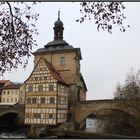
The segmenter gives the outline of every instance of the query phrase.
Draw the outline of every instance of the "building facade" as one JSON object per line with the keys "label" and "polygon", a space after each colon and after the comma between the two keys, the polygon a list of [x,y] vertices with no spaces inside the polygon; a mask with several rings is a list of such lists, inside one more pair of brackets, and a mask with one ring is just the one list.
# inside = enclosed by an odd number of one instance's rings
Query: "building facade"
{"label": "building facade", "polygon": [[59,74],[54,68],[46,59],[42,58],[40,58],[29,78],[25,81],[26,98],[25,109],[25,124],[42,124],[55,125],[66,122],[67,121],[68,105],[68,83],[67,85]]}
{"label": "building facade", "polygon": [[0,80],[0,103],[2,100],[1,101],[2,96],[2,92],[3,88],[4,87],[11,84],[11,81],[9,80]]}
{"label": "building facade", "polygon": [[1,98],[1,104],[4,104],[11,105],[15,104],[19,102],[19,98],[20,94],[19,89],[21,85],[22,84],[16,84],[10,83],[12,84],[3,87]]}
{"label": "building facade", "polygon": [[19,89],[19,104],[24,105],[25,103],[25,84],[22,84]]}

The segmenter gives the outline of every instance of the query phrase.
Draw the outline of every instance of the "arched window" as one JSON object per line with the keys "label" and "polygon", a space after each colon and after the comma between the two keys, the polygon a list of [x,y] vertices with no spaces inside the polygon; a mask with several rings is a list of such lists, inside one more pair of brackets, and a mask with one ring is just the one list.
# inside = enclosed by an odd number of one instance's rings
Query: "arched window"
{"label": "arched window", "polygon": [[60,63],[61,65],[65,65],[65,57],[61,57],[60,59]]}

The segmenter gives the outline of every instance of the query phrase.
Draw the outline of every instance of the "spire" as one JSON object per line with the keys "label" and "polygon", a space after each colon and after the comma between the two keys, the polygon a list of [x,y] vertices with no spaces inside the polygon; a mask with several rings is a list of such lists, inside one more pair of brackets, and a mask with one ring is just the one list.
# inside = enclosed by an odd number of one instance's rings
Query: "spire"
{"label": "spire", "polygon": [[63,29],[64,31],[63,23],[60,19],[60,10],[59,8],[58,15],[58,20],[53,24],[55,25],[53,29],[54,29],[54,40],[63,40]]}
{"label": "spire", "polygon": [[60,20],[60,10],[59,8],[58,15],[58,20]]}

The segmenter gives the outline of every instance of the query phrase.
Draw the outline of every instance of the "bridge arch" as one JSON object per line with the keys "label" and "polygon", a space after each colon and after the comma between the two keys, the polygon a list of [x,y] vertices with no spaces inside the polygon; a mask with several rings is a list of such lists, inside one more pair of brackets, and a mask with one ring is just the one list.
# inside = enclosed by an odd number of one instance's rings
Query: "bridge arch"
{"label": "bridge arch", "polygon": [[19,126],[20,122],[19,124],[21,116],[20,115],[18,112],[13,111],[13,112],[8,111],[6,112],[1,114],[0,119],[0,127],[14,127]]}
{"label": "bridge arch", "polygon": [[18,105],[1,105],[0,108],[0,119],[1,121],[3,117],[7,117],[8,113],[12,118],[14,115],[17,117],[18,125],[24,125],[24,105],[20,105],[16,104]]}
{"label": "bridge arch", "polygon": [[82,115],[82,117],[80,121],[82,121],[86,119],[87,117],[93,113],[95,113],[96,116],[99,112],[101,112],[107,110],[118,111],[119,112],[123,112],[133,116],[137,119],[140,119],[140,116],[138,115],[140,115],[138,111],[136,109],[129,107],[125,109],[111,108],[101,108],[95,111],[95,110],[92,111],[91,109],[89,112],[88,111],[86,115]]}
{"label": "bridge arch", "polygon": [[14,110],[12,110],[8,111],[0,112],[0,117],[4,116],[2,115],[10,114],[11,113],[16,114],[20,116],[24,115],[23,114],[22,112]]}
{"label": "bridge arch", "polygon": [[79,124],[87,118],[90,114],[95,113],[95,114],[99,112],[99,111],[106,110],[115,110],[119,111],[124,112],[133,116],[137,119],[140,120],[140,112],[139,112],[134,108],[130,106],[127,106],[122,103],[121,104],[119,103],[118,105],[118,101],[109,100],[108,99],[106,103],[104,100],[97,101],[99,100],[95,101],[97,100],[90,102],[86,101],[88,102],[81,102],[78,104],[77,105],[75,108],[75,122]]}

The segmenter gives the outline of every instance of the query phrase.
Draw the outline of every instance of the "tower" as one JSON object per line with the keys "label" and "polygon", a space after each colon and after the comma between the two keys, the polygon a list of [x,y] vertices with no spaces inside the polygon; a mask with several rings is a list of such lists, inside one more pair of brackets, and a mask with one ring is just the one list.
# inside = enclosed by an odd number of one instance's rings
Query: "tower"
{"label": "tower", "polygon": [[58,11],[58,20],[53,24],[55,25],[53,29],[54,29],[54,40],[63,40],[63,32],[64,28],[63,27],[63,23],[60,19],[60,11]]}
{"label": "tower", "polygon": [[41,57],[45,59],[50,63],[52,64],[55,69],[61,76],[64,80],[69,86],[68,101],[68,106],[70,111],[71,109],[71,107],[75,105],[79,100],[86,100],[86,93],[87,89],[84,80],[80,71],[80,60],[82,59],[81,52],[80,48],[75,48],[71,45],[68,44],[63,38],[63,32],[64,30],[63,23],[60,19],[60,11],[58,11],[58,16],[57,20],[54,24],[54,28],[53,26],[54,32],[54,40],[48,43],[42,48],[38,49],[37,51],[33,53],[35,57],[34,60],[34,65],[36,66]]}

